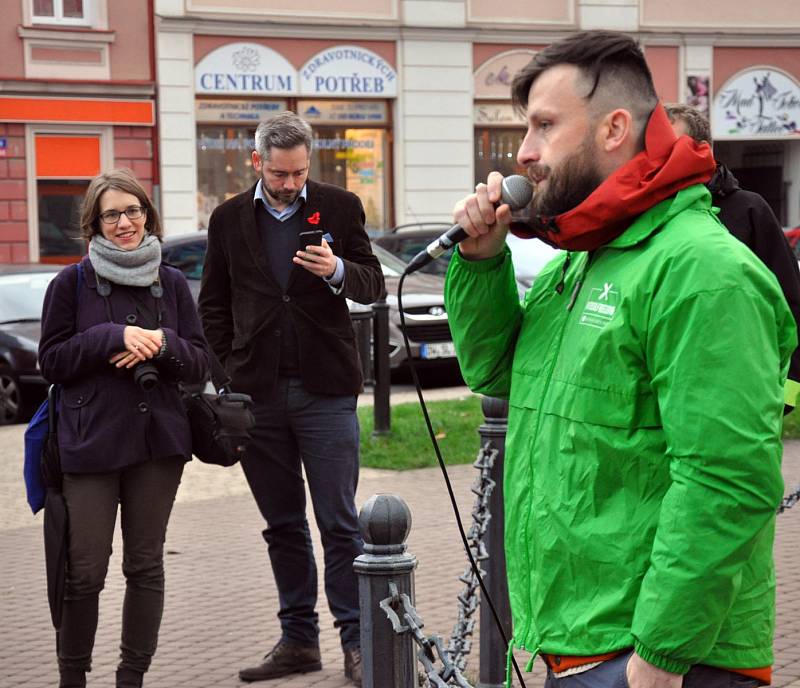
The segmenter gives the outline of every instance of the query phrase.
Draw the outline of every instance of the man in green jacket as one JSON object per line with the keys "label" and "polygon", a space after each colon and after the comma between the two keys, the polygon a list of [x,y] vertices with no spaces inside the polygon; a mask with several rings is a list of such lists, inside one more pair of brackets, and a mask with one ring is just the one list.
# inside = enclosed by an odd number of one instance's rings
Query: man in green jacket
{"label": "man in green jacket", "polygon": [[640,49],[631,38],[615,32],[584,32],[541,50],[514,79],[511,98],[526,114],[529,129],[517,155],[536,187],[528,221],[511,225],[515,233],[537,237],[566,250],[544,269],[520,305],[505,236],[513,220],[507,205],[499,205],[501,175],[494,173],[456,206],[454,217],[469,235],[451,262],[444,295],[463,376],[475,391],[510,400],[504,483],[507,563],[515,645],[542,656],[548,665],[548,687],[713,688],[766,685],[771,670],[775,582],[772,555],[775,511],[784,490],[780,471],[783,385],[796,338],[792,316],[774,276],[715,219],[705,185],[715,168],[709,147],[685,137],[675,138]]}

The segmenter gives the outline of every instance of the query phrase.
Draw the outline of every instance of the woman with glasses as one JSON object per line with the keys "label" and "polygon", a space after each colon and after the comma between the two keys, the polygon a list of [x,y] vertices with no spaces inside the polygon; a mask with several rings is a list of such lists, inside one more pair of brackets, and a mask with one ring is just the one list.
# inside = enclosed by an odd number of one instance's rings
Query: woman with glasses
{"label": "woman with glasses", "polygon": [[182,272],[161,263],[162,224],[150,198],[131,172],[120,168],[98,176],[90,183],[82,208],[81,229],[90,249],[80,263],[66,268],[51,282],[44,302],[39,360],[44,378],[61,386],[57,429],[65,499],[69,520],[67,575],[61,625],[56,636],[61,688],[85,687],[98,619],[99,592],[103,590],[119,506],[123,541],[122,569],[126,582],[122,619],[120,663],[116,675],[116,688],[139,688],[156,649],[164,596],[163,548],[168,520],[185,463],[191,456],[190,431],[178,384],[203,382],[208,366],[207,348],[193,299]]}

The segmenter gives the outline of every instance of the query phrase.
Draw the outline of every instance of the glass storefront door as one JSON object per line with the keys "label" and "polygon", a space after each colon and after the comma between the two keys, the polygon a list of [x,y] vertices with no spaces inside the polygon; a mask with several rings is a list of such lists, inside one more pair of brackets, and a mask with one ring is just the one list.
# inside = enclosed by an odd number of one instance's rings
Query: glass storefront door
{"label": "glass storefront door", "polygon": [[525,134],[525,130],[517,127],[487,127],[475,129],[475,184],[485,182],[490,172],[497,171],[506,176],[513,174],[525,174],[525,169],[517,164],[516,156]]}

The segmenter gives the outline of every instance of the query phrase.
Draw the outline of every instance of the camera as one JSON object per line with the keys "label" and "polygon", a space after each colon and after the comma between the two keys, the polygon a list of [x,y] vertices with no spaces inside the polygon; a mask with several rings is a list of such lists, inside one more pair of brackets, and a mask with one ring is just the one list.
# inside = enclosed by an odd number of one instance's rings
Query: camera
{"label": "camera", "polygon": [[152,389],[159,381],[159,373],[157,367],[151,362],[145,361],[136,365],[133,369],[133,374],[134,380],[143,390],[148,391]]}

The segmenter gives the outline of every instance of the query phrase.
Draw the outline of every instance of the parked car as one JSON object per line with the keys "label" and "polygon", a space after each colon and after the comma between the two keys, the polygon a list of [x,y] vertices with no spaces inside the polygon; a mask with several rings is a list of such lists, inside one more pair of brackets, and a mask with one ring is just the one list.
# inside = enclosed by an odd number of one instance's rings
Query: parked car
{"label": "parked car", "polygon": [[[436,222],[421,222],[398,226],[375,238],[374,243],[385,249],[406,263],[410,261],[429,244],[450,228],[451,224]],[[527,291],[542,268],[557,254],[558,250],[537,239],[521,239],[509,233],[507,242],[512,252],[512,259],[520,297]],[[420,272],[436,275],[444,277],[453,249],[443,254],[440,258],[423,267]]]}
{"label": "parked car", "polygon": [[56,275],[60,268],[48,265],[36,265],[2,264],[0,268],[0,424],[16,423],[25,420],[46,395],[46,382],[40,372],[37,358],[39,341],[41,333],[41,317],[43,301],[48,284]]}
{"label": "parked car", "polygon": [[[417,273],[407,277],[404,283],[403,305],[412,358],[416,361],[428,364],[455,364],[455,354],[444,304],[444,281],[441,276]],[[163,259],[183,272],[187,279],[194,298],[198,298],[207,243],[207,234],[204,230],[189,234],[166,237],[162,246]],[[397,295],[397,285],[406,267],[405,263],[373,242],[373,251],[381,264],[387,290],[387,302],[390,308],[389,338],[390,346],[390,364],[393,369],[402,366],[407,360],[402,334]],[[347,300],[351,314],[362,312],[366,307]]]}

